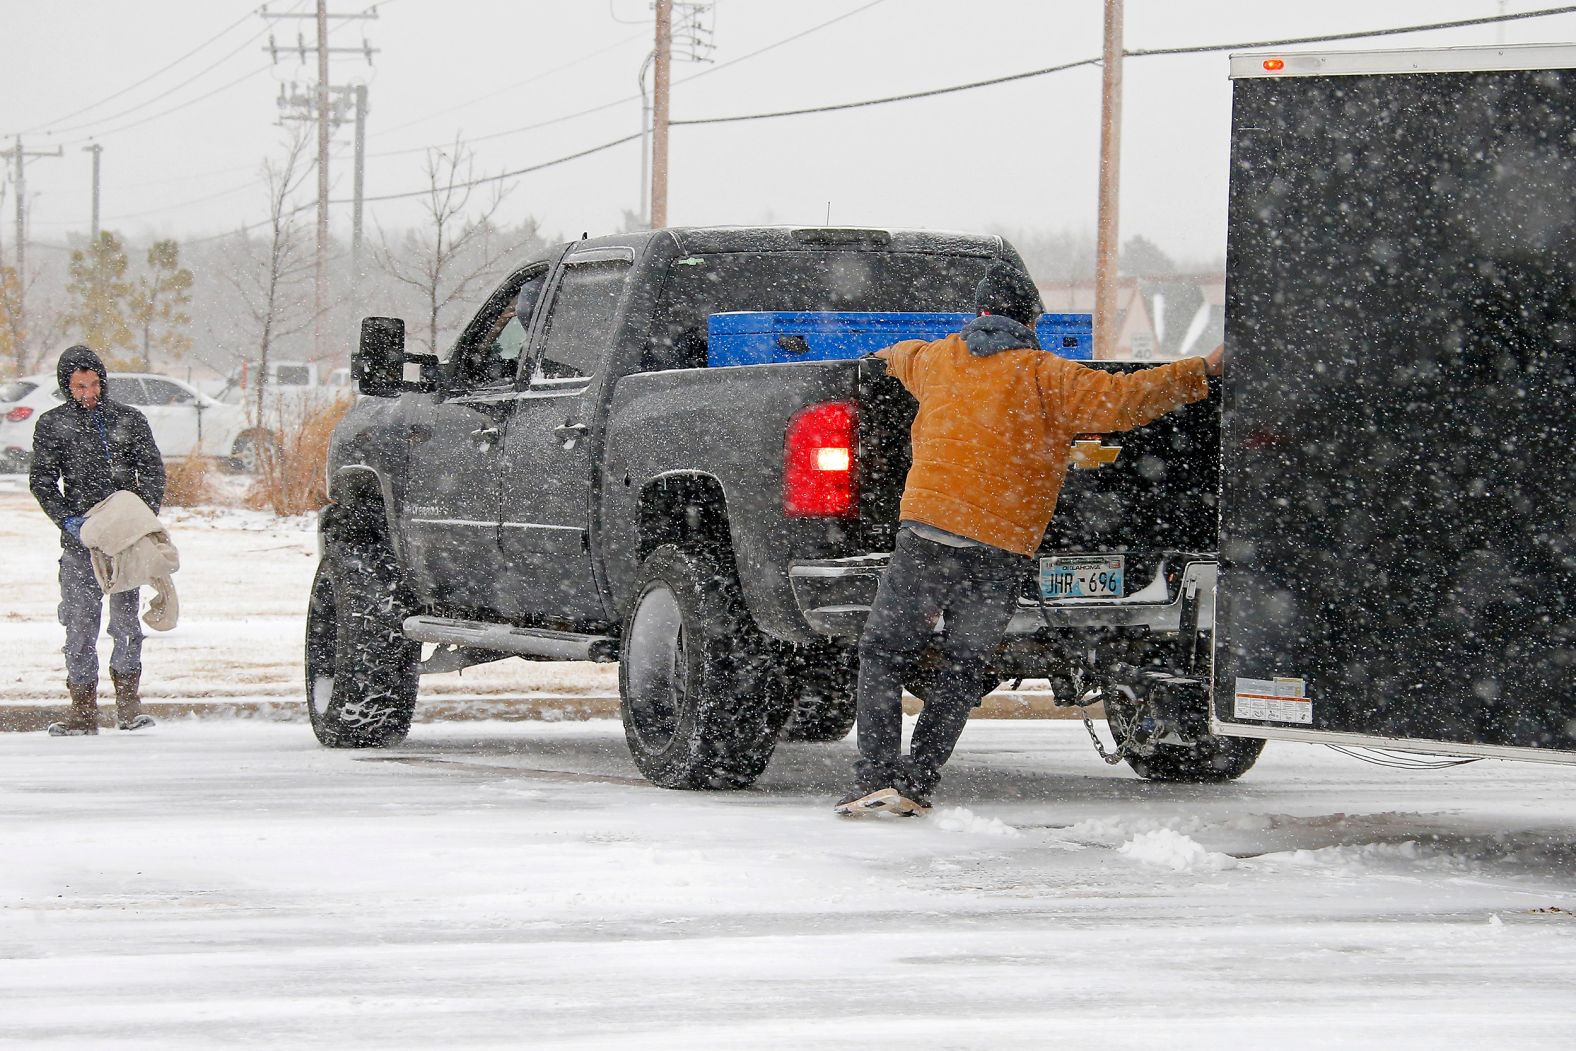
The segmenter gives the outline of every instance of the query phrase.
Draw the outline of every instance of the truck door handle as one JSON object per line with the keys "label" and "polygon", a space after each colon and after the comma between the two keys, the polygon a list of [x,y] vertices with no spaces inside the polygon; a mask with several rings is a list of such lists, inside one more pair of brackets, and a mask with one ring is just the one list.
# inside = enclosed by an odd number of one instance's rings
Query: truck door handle
{"label": "truck door handle", "polygon": [[589,426],[583,423],[566,423],[555,428],[553,433],[560,441],[567,442],[573,441],[583,437],[589,432]]}
{"label": "truck door handle", "polygon": [[497,439],[500,432],[497,427],[486,427],[469,432],[469,437],[477,442],[487,444],[491,444]]}

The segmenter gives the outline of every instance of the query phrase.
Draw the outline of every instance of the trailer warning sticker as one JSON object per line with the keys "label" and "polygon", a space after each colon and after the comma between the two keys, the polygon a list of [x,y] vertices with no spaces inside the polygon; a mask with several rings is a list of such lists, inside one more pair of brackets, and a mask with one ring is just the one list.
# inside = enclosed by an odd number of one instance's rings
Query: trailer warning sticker
{"label": "trailer warning sticker", "polygon": [[1278,677],[1271,679],[1239,678],[1235,679],[1234,702],[1234,717],[1240,719],[1305,724],[1311,725],[1313,721],[1312,700],[1307,696],[1306,681],[1298,677]]}

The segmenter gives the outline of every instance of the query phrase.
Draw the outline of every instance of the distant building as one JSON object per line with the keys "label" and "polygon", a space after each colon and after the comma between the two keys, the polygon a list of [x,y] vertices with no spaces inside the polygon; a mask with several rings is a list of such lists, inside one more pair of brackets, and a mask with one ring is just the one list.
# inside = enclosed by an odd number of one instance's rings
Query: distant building
{"label": "distant building", "polygon": [[[1117,284],[1117,336],[1110,357],[1120,360],[1168,360],[1207,353],[1224,340],[1224,274],[1168,274],[1119,278]],[[1094,313],[1095,286],[1092,280],[1067,283],[1037,283],[1047,312],[1060,313]]]}

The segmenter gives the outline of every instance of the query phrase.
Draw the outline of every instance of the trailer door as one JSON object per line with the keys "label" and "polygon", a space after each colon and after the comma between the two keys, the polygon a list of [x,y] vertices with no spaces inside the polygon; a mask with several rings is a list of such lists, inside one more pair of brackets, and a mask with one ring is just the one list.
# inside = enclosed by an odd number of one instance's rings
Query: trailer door
{"label": "trailer door", "polygon": [[1281,67],[1258,56],[1235,57],[1226,339],[1230,353],[1223,424],[1222,543],[1213,711],[1218,731],[1252,736],[1424,744],[1448,750],[1576,762],[1576,197],[1576,48],[1557,47],[1285,57]]}

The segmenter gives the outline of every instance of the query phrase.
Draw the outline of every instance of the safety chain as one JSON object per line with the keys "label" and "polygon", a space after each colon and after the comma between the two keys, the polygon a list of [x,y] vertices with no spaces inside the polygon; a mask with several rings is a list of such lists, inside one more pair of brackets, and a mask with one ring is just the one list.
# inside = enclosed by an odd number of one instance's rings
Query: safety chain
{"label": "safety chain", "polygon": [[1118,765],[1123,759],[1119,745],[1116,752],[1108,752],[1099,737],[1092,721],[1087,712],[1087,708],[1101,699],[1104,691],[1097,689],[1088,692],[1074,705],[1078,710],[1097,753],[1107,765]]}

